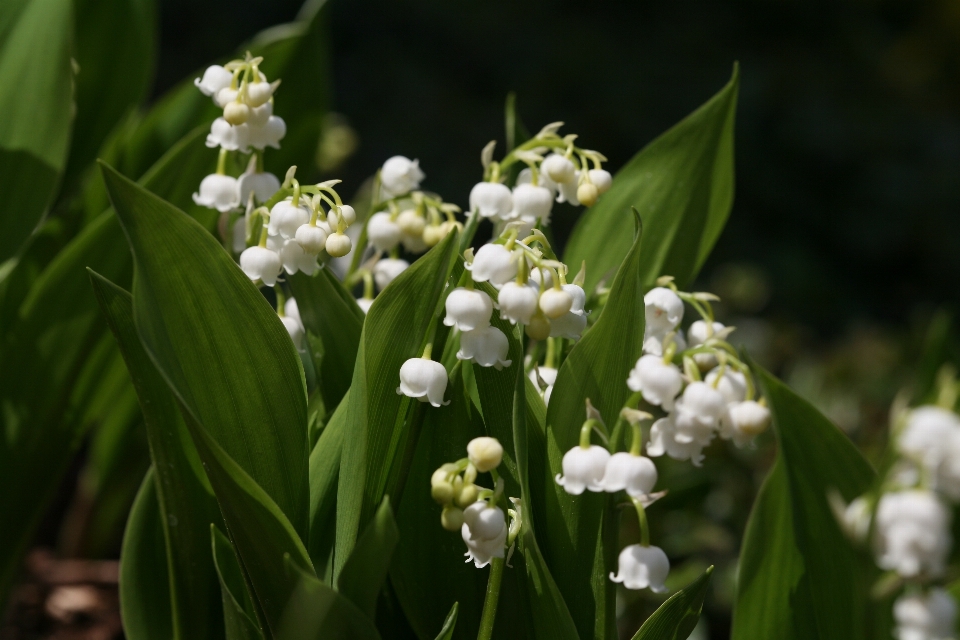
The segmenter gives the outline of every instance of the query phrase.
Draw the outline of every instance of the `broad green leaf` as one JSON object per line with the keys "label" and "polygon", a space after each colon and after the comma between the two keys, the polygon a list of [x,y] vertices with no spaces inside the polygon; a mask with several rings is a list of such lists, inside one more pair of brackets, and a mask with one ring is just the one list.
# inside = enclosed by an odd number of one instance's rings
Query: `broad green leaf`
{"label": "broad green leaf", "polygon": [[285,569],[283,560],[286,556],[312,574],[313,568],[306,550],[291,522],[273,500],[254,480],[181,405],[186,423],[219,503],[230,538],[239,556],[252,592],[265,619],[263,624],[276,636],[286,603],[296,584]]}
{"label": "broad green leaf", "polygon": [[[129,241],[134,258],[133,309],[139,338],[180,402],[224,450],[259,485],[288,518],[301,539],[307,539],[308,497],[305,382],[298,354],[275,311],[214,238],[186,214],[102,164],[104,178],[114,206]],[[235,525],[228,520],[228,531]]]}
{"label": "broad green leaf", "polygon": [[646,620],[634,636],[632,640],[685,640],[692,633],[700,618],[704,598],[706,594],[713,569],[712,565],[694,582],[671,596]]}
{"label": "broad green leaf", "polygon": [[[425,410],[433,407],[416,406],[417,402],[397,393],[400,368],[407,359],[420,356],[428,338],[427,333],[436,321],[442,293],[445,288],[458,245],[458,234],[452,233],[401,274],[377,297],[364,322],[359,352],[344,418],[351,427],[345,435],[337,500],[337,526],[334,576],[338,575],[361,530],[372,517],[385,494],[399,495],[394,490],[404,483],[409,462],[404,455]],[[442,345],[437,344],[434,357],[440,357]]]}
{"label": "broad green leaf", "polygon": [[263,635],[256,623],[254,606],[243,578],[243,573],[230,540],[212,523],[210,529],[212,555],[220,585],[224,623],[226,632],[226,640],[263,640]]}
{"label": "broad green leaf", "polygon": [[341,570],[337,583],[338,591],[345,597],[350,600],[369,617],[373,618],[376,612],[377,597],[386,578],[392,557],[399,538],[399,533],[390,504],[389,497],[385,496],[381,505],[376,514],[357,541],[353,551]]}
{"label": "broad green leaf", "polygon": [[364,318],[364,314],[352,297],[329,269],[323,268],[312,277],[300,272],[289,277],[288,281],[296,299],[304,327],[320,339],[323,345],[323,353],[319,371],[320,389],[326,406],[334,407],[339,404],[350,385],[356,360]]}
{"label": "broad green leaf", "polygon": [[275,636],[278,640],[379,640],[380,637],[372,621],[368,618],[348,600],[304,570],[295,562],[286,557],[285,562],[288,576],[296,585],[286,606],[279,630]]}
{"label": "broad green leaf", "polygon": [[452,640],[454,630],[456,625],[458,614],[458,603],[454,602],[444,622],[439,634],[437,635],[436,640]]}
{"label": "broad green leaf", "polygon": [[769,638],[854,640],[866,637],[870,579],[877,574],[870,558],[855,551],[840,530],[828,502],[828,492],[837,491],[847,502],[867,491],[876,474],[849,439],[814,408],[765,371],[754,365],[763,393],[770,406],[779,447],[778,459],[753,508],[742,550],[732,638],[762,640]]}
{"label": "broad green leaf", "polygon": [[570,496],[553,479],[562,472],[561,460],[564,453],[578,444],[580,429],[586,417],[584,404],[588,398],[611,428],[630,393],[626,383],[629,372],[641,355],[645,318],[641,265],[643,257],[640,222],[635,210],[636,231],[633,244],[613,282],[608,300],[594,326],[587,330],[560,367],[546,415],[546,467],[544,475],[530,477],[533,482],[540,481],[546,504],[534,507],[534,514],[543,525],[539,532],[543,554],[576,623],[581,638],[606,638],[615,634],[615,586],[606,576],[615,566],[617,554],[617,517],[607,508],[608,496],[589,492],[578,496]]}
{"label": "broad green leaf", "polygon": [[26,3],[4,2],[0,7],[0,112],[0,173],[0,201],[4,202],[3,232],[0,236],[0,264],[13,256],[37,225],[50,203],[67,158],[73,104],[72,91],[73,73],[71,67],[72,8],[70,0],[32,0]]}
{"label": "broad green leaf", "polygon": [[333,570],[331,559],[336,532],[336,505],[341,458],[345,434],[349,427],[345,418],[348,405],[348,395],[340,404],[326,425],[312,451],[309,460],[310,506],[310,533],[308,549],[318,575],[326,580],[327,573]]}
{"label": "broad green leaf", "polygon": [[91,279],[96,297],[120,348],[139,398],[155,469],[153,473],[167,551],[167,582],[173,607],[173,626],[177,638],[208,638],[218,635],[222,626],[216,576],[210,554],[208,529],[211,522],[220,522],[219,511],[174,397],[141,344],[134,324],[132,300],[130,294],[92,272]]}
{"label": "broad green leaf", "polygon": [[125,635],[133,640],[168,640],[175,637],[172,624],[173,612],[168,581],[158,578],[166,573],[167,559],[163,528],[154,475],[152,468],[146,475],[130,513],[121,551],[119,590],[120,606]]}
{"label": "broad green leaf", "polygon": [[587,262],[586,291],[591,292],[601,280],[609,281],[630,249],[632,221],[628,213],[632,205],[640,211],[644,229],[639,268],[642,285],[649,286],[661,275],[673,275],[681,288],[692,282],[720,234],[731,209],[734,189],[734,120],[739,84],[739,70],[735,65],[731,80],[719,93],[671,129],[650,143],[617,172],[610,190],[580,217],[565,250],[565,262],[572,266]]}

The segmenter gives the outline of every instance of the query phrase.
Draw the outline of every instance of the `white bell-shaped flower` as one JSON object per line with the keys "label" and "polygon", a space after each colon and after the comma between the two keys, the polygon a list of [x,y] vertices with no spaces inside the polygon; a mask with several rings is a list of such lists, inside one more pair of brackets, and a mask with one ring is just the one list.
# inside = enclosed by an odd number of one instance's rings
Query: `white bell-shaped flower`
{"label": "white bell-shaped flower", "polygon": [[280,140],[286,135],[286,125],[284,120],[278,116],[271,115],[263,125],[257,126],[248,123],[249,131],[248,135],[249,145],[257,149],[262,150],[268,147],[280,149]]}
{"label": "white bell-shaped flower", "polygon": [[318,226],[312,226],[308,223],[300,226],[297,230],[295,236],[295,240],[301,247],[305,253],[312,255],[318,254],[325,246],[328,235],[324,229]]}
{"label": "white bell-shaped flower", "polygon": [[245,125],[234,126],[221,117],[214,120],[211,126],[211,130],[206,139],[205,145],[210,148],[220,147],[229,151],[234,151],[239,150],[244,151],[248,149],[250,145],[249,126]]}
{"label": "white bell-shaped flower", "polygon": [[239,90],[229,87],[224,87],[216,92],[212,97],[215,104],[222,109],[226,107],[227,105],[236,101],[239,95]]}
{"label": "white bell-shaped flower", "polygon": [[554,319],[562,316],[571,310],[573,303],[573,296],[563,289],[551,288],[542,292],[539,299],[539,307],[548,318]]}
{"label": "white bell-shaped flower", "polygon": [[282,269],[281,257],[275,252],[265,247],[253,246],[244,250],[240,256],[240,265],[245,274],[253,281],[260,280],[267,286],[274,286],[276,280]]}
{"label": "white bell-shaped flower", "polygon": [[294,239],[298,229],[309,222],[311,215],[310,208],[301,201],[298,206],[293,205],[292,198],[287,198],[275,204],[271,210],[268,227],[268,233],[272,235],[279,235],[285,239]]}
{"label": "white bell-shaped flower", "polygon": [[258,107],[268,102],[272,96],[278,85],[268,82],[263,79],[258,79],[247,84],[247,101],[251,107]]}
{"label": "white bell-shaped flower", "polygon": [[585,315],[586,294],[581,286],[574,284],[565,284],[561,286],[564,291],[571,295],[572,301],[570,312],[576,315]]}
{"label": "white bell-shaped flower", "polygon": [[676,440],[681,443],[698,442],[704,445],[708,444],[712,439],[726,408],[726,404],[720,392],[705,382],[696,381],[687,385],[681,397],[676,403],[674,413],[676,428]]}
{"label": "white bell-shaped flower", "polygon": [[[704,344],[709,339],[725,328],[723,324],[718,322],[709,323],[703,320],[697,320],[691,324],[687,332],[688,343],[691,348]],[[715,355],[711,353],[699,353],[692,357],[702,372],[717,366],[717,360]]]}
{"label": "white bell-shaped flower", "polygon": [[570,159],[562,155],[554,153],[547,156],[543,161],[540,168],[541,172],[545,174],[553,181],[557,183],[563,183],[573,181],[576,175],[576,167]]}
{"label": "white bell-shaped flower", "polygon": [[748,444],[758,435],[769,427],[771,420],[771,413],[769,408],[751,400],[730,404],[721,419],[720,436],[725,439],[732,439],[738,448]]}
{"label": "white bell-shaped flower", "polygon": [[447,326],[454,326],[461,331],[468,331],[489,326],[493,308],[493,302],[488,294],[480,290],[458,287],[449,294],[445,302],[446,315],[443,322]]}
{"label": "white bell-shaped flower", "polygon": [[356,211],[351,205],[340,205],[333,211],[334,215],[343,219],[344,224],[347,226],[353,225],[356,220]]}
{"label": "white bell-shaped flower", "polygon": [[398,394],[402,394],[412,398],[416,398],[423,402],[429,401],[432,406],[437,407],[446,404],[443,399],[448,379],[446,371],[441,363],[426,358],[410,358],[400,368],[400,385],[397,390]]}
{"label": "white bell-shaped flower", "polygon": [[520,184],[515,187],[512,194],[514,216],[531,220],[537,220],[548,221],[553,202],[552,192],[545,187],[528,184]]}
{"label": "white bell-shaped flower", "polygon": [[894,602],[893,613],[897,627],[893,634],[899,640],[953,640],[956,636],[957,603],[951,595],[942,588],[934,587],[925,593],[917,592],[903,594]]}
{"label": "white bell-shaped flower", "polygon": [[382,190],[389,197],[395,197],[417,189],[425,176],[419,166],[418,160],[412,160],[400,155],[389,158],[382,167],[380,175]]}
{"label": "white bell-shaped flower", "polygon": [[844,532],[852,539],[859,543],[865,541],[869,531],[870,524],[872,517],[872,507],[869,501],[865,497],[861,496],[853,500],[843,509],[842,514],[838,514],[838,520]]}
{"label": "white bell-shaped flower", "polygon": [[661,406],[667,411],[673,410],[675,400],[683,385],[682,375],[677,366],[671,363],[664,363],[661,356],[645,355],[638,360],[635,366],[630,372],[626,385],[632,390],[641,392],[644,399],[651,404]]}
{"label": "white bell-shaped flower", "polygon": [[578,340],[586,327],[587,322],[587,318],[585,314],[577,314],[571,311],[557,318],[550,319],[550,337],[559,337],[572,340]]}
{"label": "white bell-shaped flower", "polygon": [[503,184],[487,182],[480,182],[475,185],[470,192],[469,201],[471,211],[478,211],[481,217],[501,219],[507,217],[513,209],[513,197],[510,189]]}
{"label": "white bell-shaped flower", "polygon": [[522,285],[515,282],[507,282],[501,288],[498,295],[498,302],[501,318],[509,321],[513,324],[529,324],[531,318],[536,311],[539,299],[539,293],[538,288],[528,285]]}
{"label": "white bell-shaped flower", "polygon": [[[722,396],[725,402],[729,404],[734,404],[743,402],[746,396],[746,379],[744,373],[727,368],[722,373],[721,377],[721,368],[716,368],[708,372],[705,378],[705,382],[710,386],[715,386]],[[719,376],[719,381],[715,383]]]}
{"label": "white bell-shaped flower", "polygon": [[588,172],[590,180],[596,187],[598,191],[601,195],[609,190],[612,184],[612,176],[608,171],[601,169],[593,169]]}
{"label": "white bell-shaped flower", "polygon": [[919,490],[907,490],[884,494],[879,501],[876,513],[876,532],[877,562],[882,569],[895,571],[904,578],[911,578],[921,575],[937,577],[943,574],[945,561],[951,545],[950,522],[950,512],[939,498],[931,491]]}
{"label": "white bell-shaped flower", "polygon": [[419,214],[413,209],[408,209],[401,212],[396,219],[396,225],[400,228],[402,235],[422,236],[424,230],[426,226],[426,222],[423,216]]}
{"label": "white bell-shaped flower", "polygon": [[942,461],[945,452],[943,445],[960,431],[960,416],[948,410],[935,406],[923,406],[912,410],[909,414],[904,428],[896,444],[900,452],[931,470],[936,470]]}
{"label": "white bell-shaped flower", "polygon": [[298,304],[295,298],[290,297],[285,300],[284,307],[284,312],[285,316],[293,318],[303,326],[302,319],[299,310]]}
{"label": "white bell-shaped flower", "polygon": [[248,105],[239,101],[234,101],[229,103],[224,107],[223,114],[223,118],[232,125],[239,125],[247,123],[250,113],[250,109]]}
{"label": "white bell-shaped flower", "polygon": [[646,448],[647,454],[652,457],[658,457],[665,454],[676,460],[690,460],[697,467],[701,466],[703,458],[702,449],[706,445],[696,440],[689,442],[678,442],[677,437],[677,428],[672,414],[653,423],[650,432],[650,439]]}
{"label": "white bell-shaped flower", "polygon": [[237,179],[230,176],[217,174],[210,174],[202,180],[198,192],[193,194],[192,198],[197,205],[215,209],[221,212],[225,212],[238,207],[240,203]]}
{"label": "white bell-shaped flower", "polygon": [[683,302],[675,292],[665,287],[657,287],[650,290],[644,297],[646,325],[647,330],[653,334],[664,334],[675,329],[683,319],[684,309]]}
{"label": "white bell-shaped flower", "polygon": [[529,376],[535,387],[540,390],[539,380],[537,379],[538,373],[540,378],[547,386],[541,390],[541,395],[544,401],[545,405],[549,404],[549,400],[559,371],[555,368],[543,366],[543,367],[538,367],[530,371]]}
{"label": "white bell-shaped flower", "polygon": [[377,249],[384,252],[389,251],[398,245],[401,239],[402,233],[402,229],[395,221],[391,219],[391,214],[387,212],[379,212],[372,215],[367,222],[367,232],[368,238],[371,243]]}
{"label": "white bell-shaped flower", "polygon": [[240,198],[240,203],[246,204],[248,200],[250,193],[253,193],[256,202],[261,203],[265,202],[271,198],[280,188],[280,180],[274,175],[267,172],[260,173],[248,171],[241,175],[238,181],[238,186]]}
{"label": "white bell-shaped flower", "polygon": [[460,338],[460,348],[457,354],[457,359],[472,361],[484,367],[495,367],[498,371],[504,367],[509,367],[512,361],[508,359],[509,345],[506,335],[496,327],[488,325],[477,329],[462,331]]}
{"label": "white bell-shaped flower", "polygon": [[202,78],[196,78],[194,81],[195,86],[206,96],[213,96],[222,89],[229,87],[232,81],[233,73],[227,70],[222,66],[218,65],[210,65],[204,72]]}
{"label": "white bell-shaped flower", "polygon": [[[559,185],[543,172],[540,172],[538,176],[538,186],[546,188],[551,191],[551,196],[555,198],[560,189]],[[522,184],[532,184],[532,171],[528,166],[519,173],[515,183],[515,187]]]}
{"label": "white bell-shaped flower", "polygon": [[579,495],[586,489],[596,492],[600,492],[604,490],[602,482],[607,463],[612,456],[606,448],[595,445],[584,448],[578,445],[574,447],[564,454],[562,461],[563,475],[558,474],[555,478],[556,482],[563,487],[568,494]]}
{"label": "white bell-shaped flower", "polygon": [[288,316],[279,318],[281,321],[288,333],[294,345],[298,350],[302,350],[302,344],[304,337],[304,329],[299,320]]}
{"label": "white bell-shaped flower", "polygon": [[556,200],[558,203],[567,202],[574,206],[580,206],[581,204],[577,196],[578,192],[580,177],[580,171],[577,171],[573,180],[558,184],[558,194]]}
{"label": "white bell-shaped flower", "polygon": [[632,497],[638,498],[644,495],[649,494],[656,483],[658,477],[656,467],[649,458],[624,452],[619,452],[612,455],[606,466],[605,472],[601,483],[605,492],[614,492],[625,490]]}
{"label": "white bell-shaped flower", "polygon": [[[490,507],[484,502],[476,502],[465,509],[463,516],[464,521],[461,530],[462,538],[467,546],[467,562],[473,561],[477,569],[488,565],[493,558],[504,558],[508,530],[502,510],[498,507]],[[495,512],[499,512],[499,517]]]}
{"label": "white bell-shaped flower", "polygon": [[327,253],[334,258],[339,258],[348,255],[352,248],[352,242],[349,236],[338,231],[328,234],[324,247]]}
{"label": "white bell-shaped flower", "polygon": [[676,345],[675,352],[681,352],[687,349],[686,340],[681,332],[653,333],[646,329],[644,337],[643,353],[652,355],[661,356],[664,354],[664,350],[672,344]]}
{"label": "white bell-shaped flower", "polygon": [[477,252],[472,263],[464,265],[471,273],[473,280],[477,282],[489,282],[494,285],[501,285],[514,279],[517,274],[517,257],[502,245],[490,243],[482,246]]}
{"label": "white bell-shaped flower", "polygon": [[373,277],[378,289],[382,291],[397,277],[410,266],[407,261],[400,259],[381,259],[373,266]]}
{"label": "white bell-shaped flower", "polygon": [[624,548],[619,555],[618,562],[618,573],[609,575],[611,582],[622,583],[624,587],[632,590],[649,588],[656,593],[662,593],[668,591],[664,584],[669,573],[670,565],[667,556],[659,547],[634,544]]}
{"label": "white bell-shaped flower", "polygon": [[316,254],[312,254],[306,253],[299,243],[295,240],[286,240],[279,252],[279,255],[284,269],[288,274],[292,275],[297,272],[301,271],[308,275],[315,273],[319,267]]}
{"label": "white bell-shaped flower", "polygon": [[357,304],[360,307],[364,314],[368,313],[374,301],[374,298],[359,298],[355,300]]}
{"label": "white bell-shaped flower", "polygon": [[500,442],[495,438],[483,436],[475,438],[470,441],[467,446],[468,459],[480,473],[489,471],[499,466],[502,460],[503,454],[503,448]]}
{"label": "white bell-shaped flower", "polygon": [[258,107],[250,109],[247,123],[252,128],[258,128],[266,126],[269,122],[269,118],[273,115],[273,104],[269,102]]}

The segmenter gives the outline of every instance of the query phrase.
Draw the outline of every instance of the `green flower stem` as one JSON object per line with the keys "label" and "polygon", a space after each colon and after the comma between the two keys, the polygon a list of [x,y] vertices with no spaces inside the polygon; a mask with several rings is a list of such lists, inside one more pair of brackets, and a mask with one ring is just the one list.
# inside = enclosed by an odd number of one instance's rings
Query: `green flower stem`
{"label": "green flower stem", "polygon": [[641,501],[636,498],[631,498],[637,513],[640,528],[641,538],[641,546],[646,547],[650,546],[649,526],[644,507]]}
{"label": "green flower stem", "polygon": [[487,588],[477,640],[489,640],[492,636],[495,620],[505,562],[503,558],[493,558],[490,565],[490,571]]}
{"label": "green flower stem", "polygon": [[285,317],[285,296],[283,292],[282,287],[276,285],[275,289],[276,299],[276,306],[277,312],[279,317]]}
{"label": "green flower stem", "polygon": [[630,450],[630,454],[634,456],[640,456],[642,448],[642,428],[639,422],[638,422],[631,425],[632,429],[632,438]]}
{"label": "green flower stem", "polygon": [[216,171],[217,175],[225,175],[226,171],[225,169],[225,165],[228,153],[227,149],[221,149],[219,153]]}

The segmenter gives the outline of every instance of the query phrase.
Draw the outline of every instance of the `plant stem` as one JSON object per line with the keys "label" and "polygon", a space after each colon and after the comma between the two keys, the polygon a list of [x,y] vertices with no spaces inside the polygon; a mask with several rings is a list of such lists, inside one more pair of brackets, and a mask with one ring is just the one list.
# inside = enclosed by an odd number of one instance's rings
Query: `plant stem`
{"label": "plant stem", "polygon": [[649,527],[644,507],[641,501],[636,498],[631,498],[636,510],[639,522],[641,538],[640,546],[649,547]]}
{"label": "plant stem", "polygon": [[501,558],[493,558],[491,562],[491,568],[488,580],[487,588],[477,640],[489,640],[492,636],[495,620],[505,560]]}

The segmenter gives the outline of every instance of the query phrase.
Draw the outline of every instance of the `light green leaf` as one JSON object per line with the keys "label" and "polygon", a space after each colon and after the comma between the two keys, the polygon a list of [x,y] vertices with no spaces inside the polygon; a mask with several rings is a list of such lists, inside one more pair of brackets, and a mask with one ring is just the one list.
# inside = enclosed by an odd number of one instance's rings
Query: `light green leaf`
{"label": "light green leaf", "polygon": [[[427,332],[435,322],[443,290],[446,285],[458,244],[458,234],[451,233],[395,279],[377,298],[366,317],[345,416],[351,430],[345,435],[337,502],[337,526],[334,576],[338,575],[361,530],[371,518],[385,494],[397,495],[405,479],[409,460],[404,454],[416,435],[425,407],[397,393],[400,368],[407,359],[420,356],[427,340]],[[435,346],[435,358],[442,354],[442,344]],[[408,420],[408,409],[413,415]]]}
{"label": "light green leaf", "polygon": [[72,116],[72,72],[71,65],[72,9],[70,0],[32,0],[26,3],[4,2],[0,7],[0,97],[0,174],[0,201],[4,202],[3,232],[0,236],[0,264],[14,255],[39,222],[50,203],[66,161]]}
{"label": "light green leaf", "polygon": [[601,280],[609,281],[630,249],[632,221],[628,212],[632,206],[638,209],[643,220],[644,231],[639,268],[642,285],[649,286],[661,275],[673,275],[681,288],[692,282],[720,234],[731,209],[734,187],[734,120],[739,84],[739,70],[735,65],[731,80],[720,92],[678,124],[645,147],[617,172],[610,190],[580,217],[565,250],[565,263],[579,266],[584,259],[588,265],[585,290],[591,292]]}
{"label": "light green leaf", "polygon": [[[211,522],[220,522],[221,518],[210,487],[173,396],[139,341],[134,324],[132,300],[130,294],[95,273],[90,274],[97,300],[117,341],[140,400],[155,471],[153,472],[168,560],[165,571],[175,617],[172,622],[177,638],[208,638],[218,636],[222,626],[216,576],[210,554],[208,528]],[[149,607],[149,601],[141,606]]]}
{"label": "light green leaf", "polygon": [[587,493],[577,496],[568,495],[553,479],[562,472],[561,460],[564,453],[578,444],[580,429],[585,419],[585,402],[588,398],[611,428],[630,393],[626,383],[629,372],[641,355],[645,318],[643,282],[640,267],[643,257],[639,216],[634,212],[636,230],[633,245],[616,275],[607,301],[595,325],[587,330],[560,367],[547,411],[546,423],[547,457],[546,474],[530,477],[533,482],[539,481],[545,496],[545,505],[534,507],[535,514],[545,526],[539,532],[543,554],[575,621],[581,638],[606,638],[615,634],[615,585],[606,577],[616,564],[618,519],[607,506],[608,495]]}
{"label": "light green leaf", "polygon": [[255,620],[255,609],[250,595],[243,578],[243,573],[232,545],[229,540],[215,525],[210,524],[210,533],[213,559],[220,585],[223,615],[226,633],[226,640],[263,640],[263,635]]}
{"label": "light green leaf", "polygon": [[167,565],[166,549],[153,469],[146,474],[130,513],[121,551],[119,588],[120,606],[125,635],[132,640],[169,640],[175,636],[172,623],[173,615],[168,581],[157,578],[165,574]]}
{"label": "light green leaf", "polygon": [[437,635],[436,640],[452,640],[458,616],[458,603],[454,602],[444,622],[439,634]]}
{"label": "light green leaf", "polygon": [[632,640],[684,640],[690,636],[699,621],[704,598],[706,594],[713,569],[712,565],[694,582],[671,596],[646,620],[634,636]]}
{"label": "light green leaf", "polygon": [[842,533],[828,504],[828,492],[837,491],[847,502],[867,491],[876,477],[874,471],[847,437],[809,404],[768,373],[753,365],[773,414],[774,428],[780,448],[777,461],[753,508],[742,550],[732,637],[736,639],[856,640],[867,636],[869,585],[876,572],[869,557],[855,551]]}
{"label": "light green leaf", "polygon": [[381,505],[376,514],[357,541],[353,551],[341,570],[337,583],[339,592],[353,603],[371,619],[375,615],[378,596],[389,569],[392,556],[399,538],[399,533],[390,504],[389,497],[385,496]]}
{"label": "light green leaf", "polygon": [[[135,271],[133,289],[134,318],[140,339],[180,402],[229,455],[237,462],[281,509],[302,539],[307,539],[308,497],[305,382],[298,354],[275,311],[214,238],[195,221],[171,205],[102,164],[104,178],[114,206],[129,241],[134,257]],[[236,526],[228,520],[228,530]]]}

